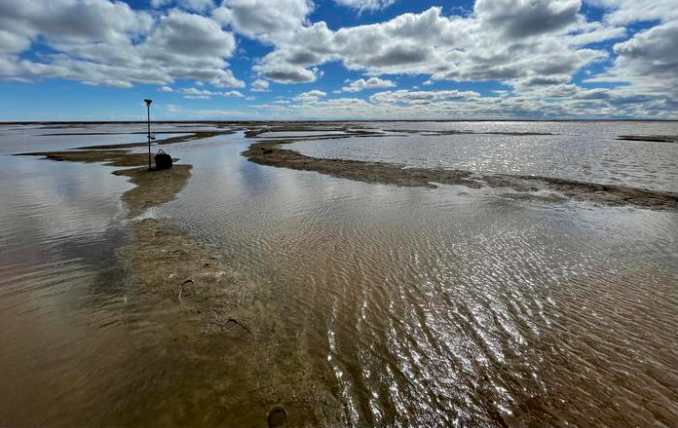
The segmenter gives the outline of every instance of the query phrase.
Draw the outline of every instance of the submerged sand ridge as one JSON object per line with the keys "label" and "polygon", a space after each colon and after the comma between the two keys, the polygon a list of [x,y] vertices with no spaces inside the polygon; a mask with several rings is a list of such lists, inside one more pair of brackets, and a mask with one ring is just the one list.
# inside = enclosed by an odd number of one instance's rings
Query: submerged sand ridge
{"label": "submerged sand ridge", "polygon": [[[331,373],[319,373],[299,350],[280,340],[282,325],[267,285],[254,283],[234,272],[221,255],[200,244],[168,221],[146,219],[131,224],[135,242],[121,251],[122,258],[127,265],[134,285],[156,296],[163,296],[169,306],[176,308],[176,317],[167,325],[178,339],[181,347],[189,352],[184,363],[198,364],[184,375],[192,378],[193,383],[210,385],[207,392],[191,387],[186,390],[187,399],[205,411],[204,420],[197,425],[217,426],[226,421],[233,426],[265,426],[269,412],[277,406],[284,408],[290,426],[344,426],[341,407],[334,394],[324,389],[317,380],[327,381]],[[196,425],[195,420],[186,420],[180,424]]]}

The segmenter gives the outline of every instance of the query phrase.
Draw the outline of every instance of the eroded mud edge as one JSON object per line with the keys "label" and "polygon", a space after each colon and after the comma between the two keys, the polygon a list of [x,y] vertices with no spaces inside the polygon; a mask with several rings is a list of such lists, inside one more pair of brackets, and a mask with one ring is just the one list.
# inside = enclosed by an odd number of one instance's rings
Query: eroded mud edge
{"label": "eroded mud edge", "polygon": [[281,148],[284,145],[294,143],[294,141],[268,141],[253,144],[242,154],[251,161],[264,165],[317,172],[337,177],[372,183],[378,183],[433,188],[437,187],[435,183],[466,186],[472,188],[503,188],[522,193],[527,197],[536,192],[549,191],[554,193],[553,199],[570,199],[612,206],[630,206],[654,209],[678,209],[678,193],[661,192],[616,185],[604,185],[550,177],[505,175],[501,174],[491,175],[476,174],[469,171],[417,168],[411,168],[396,164],[338,159],[324,159],[307,156],[293,150]]}

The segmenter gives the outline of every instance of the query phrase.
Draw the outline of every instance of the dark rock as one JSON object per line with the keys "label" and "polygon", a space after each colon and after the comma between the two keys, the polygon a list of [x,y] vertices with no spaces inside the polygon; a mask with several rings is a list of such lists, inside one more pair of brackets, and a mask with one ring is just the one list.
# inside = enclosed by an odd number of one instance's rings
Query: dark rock
{"label": "dark rock", "polygon": [[156,167],[157,170],[161,170],[168,169],[172,168],[173,161],[171,156],[161,150],[161,151],[156,154],[154,158]]}
{"label": "dark rock", "polygon": [[287,419],[287,413],[283,407],[279,406],[275,406],[270,410],[268,417],[268,427],[271,428],[278,427],[282,427],[286,425]]}

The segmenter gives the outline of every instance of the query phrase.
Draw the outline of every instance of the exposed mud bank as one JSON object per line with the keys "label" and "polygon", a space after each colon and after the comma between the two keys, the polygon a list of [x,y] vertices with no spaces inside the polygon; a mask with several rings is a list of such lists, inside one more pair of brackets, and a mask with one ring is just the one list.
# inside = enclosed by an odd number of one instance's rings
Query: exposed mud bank
{"label": "exposed mud bank", "polygon": [[484,135],[507,136],[551,136],[556,134],[551,133],[529,132],[481,132],[475,131],[453,130],[446,131],[428,130],[393,129],[385,129],[384,132],[407,134],[411,134],[431,136],[469,135]]}
{"label": "exposed mud bank", "polygon": [[435,188],[435,183],[467,186],[473,188],[489,187],[494,188],[504,188],[523,193],[525,198],[529,198],[532,192],[550,191],[555,193],[552,199],[565,198],[615,206],[627,205],[655,209],[678,209],[678,193],[658,192],[615,185],[605,185],[548,177],[501,175],[483,175],[461,170],[453,170],[414,168],[408,168],[395,164],[337,159],[324,159],[307,156],[292,150],[280,148],[294,141],[257,142],[242,154],[252,161],[265,165],[317,172],[338,177],[367,182]]}
{"label": "exposed mud bank", "polygon": [[[75,132],[53,133],[42,134],[42,136],[48,137],[55,136],[93,136],[116,135],[137,135],[146,136],[148,131],[130,131],[128,132]],[[201,131],[191,130],[187,131],[181,130],[183,131],[153,131],[152,135],[177,134],[215,134],[226,133],[230,131]],[[181,129],[181,126],[177,127]]]}
{"label": "exposed mud bank", "polygon": [[245,136],[248,138],[254,138],[269,133],[300,132],[340,132],[344,134],[333,134],[308,136],[310,138],[345,138],[353,136],[369,135],[376,136],[383,135],[383,132],[367,127],[363,124],[349,123],[341,122],[337,123],[333,122],[317,123],[298,122],[296,123],[272,123],[264,125],[250,126],[246,126]]}
{"label": "exposed mud bank", "polygon": [[[227,131],[206,131],[192,132],[189,134],[172,137],[154,141],[153,144],[158,145],[166,145],[180,143],[209,138],[221,135],[229,135],[237,132],[233,130],[229,130]],[[131,143],[123,145],[99,145],[82,147],[79,149],[109,149],[119,147],[125,148],[142,147],[147,146],[147,142],[141,142],[137,143]]]}
{"label": "exposed mud bank", "polygon": [[[147,154],[143,153],[129,153],[127,149],[147,146],[148,142],[139,142],[136,143],[84,146],[69,150],[63,151],[52,151],[38,152],[18,153],[14,156],[43,156],[49,159],[60,161],[64,160],[71,161],[93,163],[106,163],[112,166],[129,166],[142,165],[147,162]],[[228,131],[217,131],[195,132],[184,135],[154,141],[151,147],[163,145],[167,145],[187,142],[209,138],[221,135],[228,135],[237,132],[229,129]],[[73,134],[76,135],[91,135],[89,134]]]}
{"label": "exposed mud bank", "polygon": [[649,142],[672,143],[678,143],[678,136],[662,135],[652,135],[648,136],[636,135],[623,135],[616,138],[619,140],[626,141]]}
{"label": "exposed mud bank", "polygon": [[146,166],[148,161],[147,154],[139,153],[130,153],[125,150],[75,150],[71,151],[47,152],[26,153],[21,155],[28,156],[42,156],[46,159],[58,161],[64,161],[88,163],[100,163],[108,166],[121,167],[139,167],[117,170],[112,174],[129,177],[136,186],[123,194],[122,199],[126,204],[130,217],[134,217],[142,213],[145,209],[165,203],[173,200],[176,194],[184,188],[190,177],[191,165],[176,164],[172,169],[157,171],[149,171]]}

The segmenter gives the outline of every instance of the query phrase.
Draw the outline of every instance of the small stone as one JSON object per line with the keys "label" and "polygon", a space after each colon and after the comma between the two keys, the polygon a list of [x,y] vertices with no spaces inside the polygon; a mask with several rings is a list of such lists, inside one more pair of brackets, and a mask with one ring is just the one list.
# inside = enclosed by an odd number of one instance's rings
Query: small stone
{"label": "small stone", "polygon": [[282,406],[274,406],[270,411],[268,417],[268,427],[271,428],[278,427],[282,427],[286,425],[287,419],[287,413]]}

